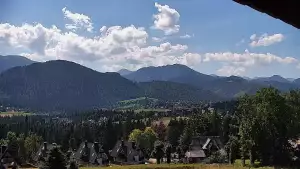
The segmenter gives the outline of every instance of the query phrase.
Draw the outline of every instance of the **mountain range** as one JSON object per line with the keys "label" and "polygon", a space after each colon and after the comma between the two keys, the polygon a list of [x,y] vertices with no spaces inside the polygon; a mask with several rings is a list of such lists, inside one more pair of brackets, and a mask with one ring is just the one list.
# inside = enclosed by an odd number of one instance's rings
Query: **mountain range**
{"label": "mountain range", "polygon": [[300,87],[300,79],[296,79],[293,81],[288,80],[278,75],[276,75],[269,77],[260,77],[252,79],[243,77],[233,76],[228,77],[224,77],[213,75],[206,75],[198,72],[184,65],[173,64],[175,65],[171,65],[156,67],[148,67],[142,68],[136,71],[132,71],[132,72],[123,76],[128,79],[137,82],[163,81],[175,82],[189,85],[206,90],[212,91],[217,94],[224,98],[233,98],[241,95],[245,93],[252,94],[256,92],[259,88],[271,86],[283,91],[287,91],[291,89],[295,89]]}
{"label": "mountain range", "polygon": [[[114,73],[101,73],[72,62],[60,60],[44,62],[39,63],[17,56],[7,59],[10,55],[5,57],[0,57],[0,64],[3,68],[0,77],[0,103],[5,104],[39,110],[63,110],[67,111],[76,110],[85,110],[95,108],[110,108],[119,101],[144,97],[149,97],[165,101],[186,101],[190,102],[211,101],[216,101],[232,99],[245,94],[253,94],[262,87],[272,86],[282,91],[286,91],[300,87],[300,79],[296,79],[291,81],[278,75],[251,79],[236,76],[224,77],[219,76],[202,74],[184,65],[179,64],[156,67],[148,67],[142,68],[136,71],[131,71],[124,69]],[[8,60],[15,60],[15,61],[6,62]]]}
{"label": "mountain range", "polygon": [[14,106],[46,111],[59,110],[67,111],[80,110],[85,110],[95,108],[109,108],[119,101],[146,96],[152,97],[164,101],[184,101],[197,102],[206,100],[209,101],[216,101],[222,98],[210,91],[199,89],[193,86],[178,83],[162,81],[137,83],[129,80],[116,73],[101,73],[75,63],[61,60],[40,63],[34,63],[30,65],[15,67],[5,71],[0,74],[0,102]]}
{"label": "mountain range", "polygon": [[24,66],[29,65],[33,63],[35,63],[35,62],[29,59],[28,59],[25,57],[15,55],[3,56],[0,55],[0,73],[11,68],[18,66]]}

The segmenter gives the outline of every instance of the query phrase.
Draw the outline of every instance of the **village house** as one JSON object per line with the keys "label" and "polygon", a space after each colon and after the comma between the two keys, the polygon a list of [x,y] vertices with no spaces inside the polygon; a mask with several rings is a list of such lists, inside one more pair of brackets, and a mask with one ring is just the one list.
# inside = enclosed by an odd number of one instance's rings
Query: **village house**
{"label": "village house", "polygon": [[45,142],[40,146],[40,147],[34,156],[33,159],[36,163],[38,163],[46,161],[47,158],[49,154],[52,149],[58,146],[56,143],[52,143],[52,144]]}
{"label": "village house", "polygon": [[21,165],[22,162],[20,158],[19,157],[19,145],[17,144],[12,144],[8,145],[2,145],[0,151],[0,159],[2,164],[6,167],[10,167],[16,165]]}
{"label": "village house", "polygon": [[219,152],[223,155],[227,154],[225,152],[224,146],[219,136],[200,136],[192,138],[192,141],[189,147],[189,149],[185,154],[185,156],[187,160],[187,162],[192,163],[197,163],[201,162],[212,154],[218,151]]}
{"label": "village house", "polygon": [[107,165],[109,164],[108,157],[104,151],[101,145],[97,142],[92,143],[85,141],[86,142],[82,142],[76,152],[71,154],[71,159],[75,160],[81,163],[87,164],[98,165]]}
{"label": "village house", "polygon": [[114,160],[115,163],[122,164],[143,164],[144,162],[144,157],[143,153],[139,147],[135,142],[132,142],[120,140],[115,144],[114,148],[110,151],[110,155]]}

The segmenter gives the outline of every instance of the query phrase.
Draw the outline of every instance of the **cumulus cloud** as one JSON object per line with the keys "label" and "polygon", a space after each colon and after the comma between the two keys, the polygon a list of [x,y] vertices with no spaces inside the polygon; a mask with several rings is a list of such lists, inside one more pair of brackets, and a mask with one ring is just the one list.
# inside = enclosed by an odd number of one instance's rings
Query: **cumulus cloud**
{"label": "cumulus cloud", "polygon": [[237,67],[225,65],[226,66],[224,66],[217,70],[217,74],[223,76],[229,76],[233,75],[238,76],[244,75],[244,74],[246,70],[244,67]]}
{"label": "cumulus cloud", "polygon": [[157,3],[155,3],[155,4],[156,9],[157,7],[158,13],[153,16],[154,18],[154,23],[153,28],[156,29],[164,31],[165,35],[170,35],[179,32],[180,26],[178,23],[180,18],[180,14],[175,9],[171,8],[167,5],[161,5]]}
{"label": "cumulus cloud", "polygon": [[296,63],[299,61],[298,60],[292,57],[280,57],[269,53],[265,54],[257,53],[250,53],[248,50],[244,52],[246,53],[233,53],[229,52],[221,53],[206,53],[203,60],[204,62],[215,61],[226,63],[228,63],[239,66],[245,66],[264,65],[274,63],[289,64]]}
{"label": "cumulus cloud", "polygon": [[[207,62],[220,63],[225,66],[218,70],[219,73],[224,72],[223,75],[239,75],[243,73],[250,67],[260,65],[265,65],[275,63],[300,65],[299,61],[292,57],[282,57],[271,54],[252,53],[247,50],[243,53],[234,53],[230,52],[220,53],[192,53],[188,51],[188,46],[181,44],[172,44],[166,41],[169,37],[151,37],[152,41],[157,42],[157,45],[148,45],[149,36],[144,27],[137,27],[133,25],[125,26],[103,26],[99,29],[98,35],[93,37],[88,37],[82,36],[73,31],[64,31],[54,26],[46,27],[41,24],[32,24],[14,25],[7,23],[0,23],[0,47],[8,48],[10,50],[15,50],[20,51],[21,55],[37,61],[43,61],[59,59],[76,62],[100,71],[116,71],[125,68],[132,70],[147,66],[160,66],[170,64],[182,64],[193,67],[198,66]],[[175,10],[166,5],[163,6],[156,3],[155,5],[158,9],[158,13],[155,17],[154,28],[164,31],[168,35],[175,33],[179,31],[179,13]],[[93,31],[93,26],[89,17],[82,14],[73,13],[64,8],[63,11],[65,18],[69,19],[72,23],[66,25],[67,28],[75,30],[82,29],[89,31]],[[251,39],[260,43],[258,37],[253,35]],[[190,38],[192,35],[185,35],[180,38]]]}
{"label": "cumulus cloud", "polygon": [[186,59],[186,65],[194,66],[197,65],[202,62],[201,58],[202,59],[200,54],[196,53],[186,53],[182,56]]}
{"label": "cumulus cloud", "polygon": [[6,23],[7,24],[0,24],[0,43],[13,49],[17,48],[27,52],[21,53],[25,56],[34,60],[43,61],[58,59],[73,61],[101,71],[114,71],[123,68],[135,69],[146,66],[158,66],[176,63],[190,65],[194,64],[201,60],[198,54],[187,53],[188,46],[184,45],[178,44],[173,45],[169,42],[162,43],[157,46],[150,46],[147,44],[148,34],[143,27],[128,26],[126,27],[117,26],[107,27],[103,27],[101,36],[92,37],[90,38],[79,35],[73,32],[64,32],[56,27],[54,26],[47,28],[40,24],[31,25],[27,24],[17,26]]}
{"label": "cumulus cloud", "polygon": [[72,30],[83,29],[88,30],[86,31],[92,32],[93,30],[93,25],[89,16],[83,15],[85,14],[74,13],[66,9],[68,8],[64,7],[62,10],[63,13],[65,18],[71,21],[71,23],[65,25],[66,29]]}
{"label": "cumulus cloud", "polygon": [[259,37],[258,38],[256,34],[251,35],[250,39],[251,41],[250,46],[253,47],[265,46],[269,46],[273,44],[278,43],[284,40],[284,36],[283,34],[279,34],[269,35],[265,33],[266,34],[264,34]]}

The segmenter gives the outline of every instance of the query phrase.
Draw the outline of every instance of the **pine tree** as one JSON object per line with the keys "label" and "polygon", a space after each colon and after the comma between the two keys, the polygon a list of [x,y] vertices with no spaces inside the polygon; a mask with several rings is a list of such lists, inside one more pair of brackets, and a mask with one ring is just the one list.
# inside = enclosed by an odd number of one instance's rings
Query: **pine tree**
{"label": "pine tree", "polygon": [[51,150],[47,160],[44,167],[42,168],[47,169],[67,169],[66,165],[66,161],[64,156],[63,154],[58,147],[56,147]]}

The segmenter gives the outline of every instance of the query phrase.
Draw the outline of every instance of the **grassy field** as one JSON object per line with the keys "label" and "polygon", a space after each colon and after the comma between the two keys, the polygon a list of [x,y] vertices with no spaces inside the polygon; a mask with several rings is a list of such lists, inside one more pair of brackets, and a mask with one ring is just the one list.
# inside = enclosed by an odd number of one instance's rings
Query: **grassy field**
{"label": "grassy field", "polygon": [[0,112],[0,117],[13,116],[21,116],[32,115],[32,113],[20,112],[11,111],[9,112]]}
{"label": "grassy field", "polygon": [[[210,165],[200,164],[172,164],[170,165],[166,164],[156,165],[151,164],[147,165],[138,165],[120,166],[112,166],[108,168],[113,169],[249,169],[249,167],[244,167],[237,165],[222,165],[214,164]],[[100,167],[84,167],[80,169],[95,169]],[[259,169],[275,169],[272,167],[259,167]]]}
{"label": "grassy field", "polygon": [[[138,165],[133,165],[121,166],[115,165],[107,167],[80,167],[80,169],[95,169],[100,168],[119,169],[247,169],[251,168],[249,166],[245,167],[242,167],[240,161],[237,161],[234,165],[220,164],[169,164],[171,165],[165,164],[158,164]],[[257,169],[274,169],[274,167],[257,167]],[[246,161],[247,166],[249,162],[250,161]],[[32,169],[34,168],[29,168]]]}
{"label": "grassy field", "polygon": [[169,111],[169,109],[165,109],[155,108],[151,108],[147,109],[141,109],[133,110],[137,113],[144,112],[165,112]]}

